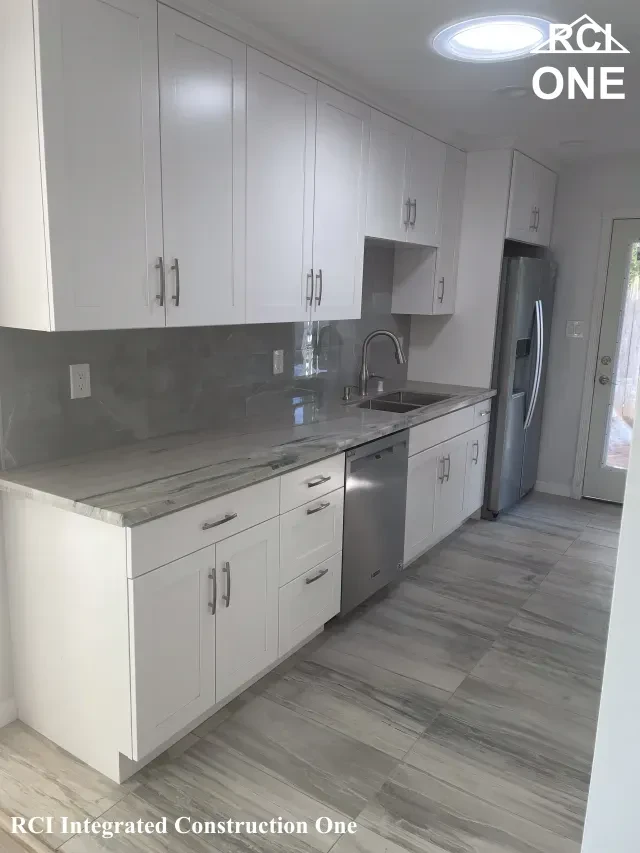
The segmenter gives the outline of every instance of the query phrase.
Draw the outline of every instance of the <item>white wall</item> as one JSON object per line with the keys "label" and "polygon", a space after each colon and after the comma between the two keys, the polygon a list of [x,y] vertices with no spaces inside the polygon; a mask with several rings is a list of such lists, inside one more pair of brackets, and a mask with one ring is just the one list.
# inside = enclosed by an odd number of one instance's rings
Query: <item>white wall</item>
{"label": "white wall", "polygon": [[16,718],[15,704],[13,698],[13,689],[11,667],[11,655],[10,636],[9,613],[7,597],[6,572],[4,562],[4,543],[2,539],[2,527],[1,504],[0,507],[0,727]]}
{"label": "white wall", "polygon": [[[591,315],[598,270],[603,215],[640,209],[640,156],[602,159],[576,166],[561,172],[556,203],[552,247],[559,266],[553,321],[538,476],[539,482],[560,494],[570,495],[575,465]],[[582,320],[585,324],[584,339],[566,339],[566,320]]]}
{"label": "white wall", "polygon": [[449,317],[412,317],[408,372],[408,379],[485,387],[490,387],[496,318],[511,172],[512,153],[508,150],[469,153],[467,161],[455,314]]}
{"label": "white wall", "polygon": [[582,853],[637,853],[639,848],[638,831],[638,768],[640,764],[640,739],[638,728],[640,717],[640,685],[638,679],[638,650],[640,646],[640,621],[638,617],[638,602],[640,598],[640,575],[638,559],[640,542],[640,430],[635,430],[626,488],[603,685]]}

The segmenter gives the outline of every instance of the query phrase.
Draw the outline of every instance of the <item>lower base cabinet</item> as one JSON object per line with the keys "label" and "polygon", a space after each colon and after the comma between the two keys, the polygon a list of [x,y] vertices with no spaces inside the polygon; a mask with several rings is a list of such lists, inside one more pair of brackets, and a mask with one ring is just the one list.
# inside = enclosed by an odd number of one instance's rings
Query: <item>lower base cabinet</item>
{"label": "lower base cabinet", "polygon": [[468,517],[482,506],[484,499],[484,487],[489,429],[489,425],[487,424],[471,431],[467,436],[467,444],[466,473],[463,517]]}
{"label": "lower base cabinet", "polygon": [[220,702],[276,660],[278,656],[278,593],[280,560],[279,555],[279,520],[275,518],[221,542],[216,547],[216,665],[215,670],[216,702]]}
{"label": "lower base cabinet", "polygon": [[211,546],[129,581],[131,663],[133,758],[140,759],[208,710],[216,701],[215,680],[216,626],[210,608],[213,571],[215,567],[215,546]]}
{"label": "lower base cabinet", "polygon": [[284,655],[320,628],[340,611],[342,554],[341,550],[323,563],[286,584],[279,591],[279,656]]}
{"label": "lower base cabinet", "polygon": [[441,461],[440,448],[437,446],[411,456],[408,461],[408,469],[404,558],[405,564],[422,553],[429,547],[434,537],[434,527],[436,484]]}
{"label": "lower base cabinet", "polygon": [[434,530],[434,537],[436,541],[455,529],[463,519],[463,512],[467,449],[466,435],[461,435],[446,442],[440,447],[438,476],[436,483]]}

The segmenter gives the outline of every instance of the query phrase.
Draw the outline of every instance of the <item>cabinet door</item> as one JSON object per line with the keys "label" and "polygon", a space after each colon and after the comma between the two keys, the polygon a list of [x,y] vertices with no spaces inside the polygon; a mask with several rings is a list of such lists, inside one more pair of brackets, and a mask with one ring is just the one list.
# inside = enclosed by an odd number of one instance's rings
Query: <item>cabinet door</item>
{"label": "cabinet door", "polygon": [[484,485],[489,425],[487,424],[473,430],[467,434],[467,454],[464,499],[464,509],[463,514],[465,518],[481,508],[484,498]]}
{"label": "cabinet door", "polygon": [[404,559],[405,565],[426,550],[433,541],[436,488],[440,455],[440,447],[436,446],[410,457],[408,467]]}
{"label": "cabinet door", "polygon": [[467,442],[465,434],[444,443],[439,449],[438,460],[438,472],[436,486],[434,533],[434,539],[438,540],[459,526],[463,518],[463,507],[467,450]]}
{"label": "cabinet door", "polygon": [[280,585],[284,584],[316,566],[342,549],[344,498],[343,488],[295,509],[280,517],[280,538],[281,550]]}
{"label": "cabinet door", "polygon": [[406,241],[406,231],[409,214],[406,190],[406,172],[408,165],[408,150],[411,130],[408,126],[372,109],[371,116],[371,131],[366,223],[366,234],[371,237],[400,241]]}
{"label": "cabinet door", "polygon": [[250,48],[247,57],[247,267],[246,313],[248,323],[304,321],[308,318],[312,295],[312,257],[317,81]]}
{"label": "cabinet door", "polygon": [[276,660],[278,647],[279,520],[273,519],[220,542],[216,547],[217,596],[216,617],[216,697],[219,702],[232,693]]}
{"label": "cabinet door", "polygon": [[537,207],[538,211],[535,234],[535,242],[542,246],[550,246],[557,177],[555,173],[541,165],[536,164]]}
{"label": "cabinet door", "polygon": [[406,240],[411,243],[429,246],[439,246],[441,233],[441,205],[442,187],[445,168],[446,148],[445,144],[417,130],[413,130],[411,134],[409,160],[407,194],[411,201],[409,225]]}
{"label": "cabinet door", "polygon": [[513,160],[510,194],[507,221],[506,238],[529,243],[535,242],[535,227],[536,221],[535,210],[537,203],[537,197],[535,171],[535,163],[528,157],[515,150]]}
{"label": "cabinet door", "polygon": [[212,613],[213,583],[212,576],[215,566],[215,545],[209,547],[129,581],[132,710],[133,759],[140,759],[209,709],[215,704],[215,619]]}
{"label": "cabinet door", "polygon": [[433,303],[433,314],[454,314],[455,307],[459,251],[463,209],[466,166],[466,154],[451,146],[447,146],[442,195],[441,239],[437,254]]}
{"label": "cabinet door", "polygon": [[363,263],[370,125],[371,108],[319,83],[318,93],[313,254],[315,285],[312,313],[313,320],[359,319],[361,315]]}
{"label": "cabinet door", "polygon": [[42,131],[44,141],[54,328],[58,330],[101,329],[164,326],[164,309],[156,302],[160,279],[158,259],[163,253],[160,162],[157,23],[157,3],[153,0],[51,0],[39,3],[42,102]]}
{"label": "cabinet door", "polygon": [[281,587],[279,594],[279,655],[282,656],[300,644],[339,612],[341,596],[342,553],[338,552],[326,561]]}
{"label": "cabinet door", "polygon": [[168,7],[159,5],[159,16],[163,203],[166,273],[166,297],[167,325],[218,325],[244,322],[244,230],[246,47],[233,39]]}

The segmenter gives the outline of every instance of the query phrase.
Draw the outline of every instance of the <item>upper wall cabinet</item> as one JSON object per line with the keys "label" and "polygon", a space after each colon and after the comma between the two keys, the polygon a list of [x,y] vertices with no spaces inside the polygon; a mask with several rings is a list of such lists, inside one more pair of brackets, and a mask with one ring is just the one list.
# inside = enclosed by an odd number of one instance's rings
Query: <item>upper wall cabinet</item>
{"label": "upper wall cabinet", "polygon": [[366,232],[368,236],[396,241],[432,246],[439,246],[441,231],[441,196],[445,165],[446,145],[379,112],[372,110],[370,166],[368,188]]}
{"label": "upper wall cabinet", "polygon": [[446,159],[442,195],[441,226],[442,233],[437,254],[433,300],[433,314],[454,314],[457,286],[457,279],[459,248],[461,232],[466,168],[466,154],[451,146],[446,146]]}
{"label": "upper wall cabinet", "polygon": [[247,155],[247,322],[281,322],[314,319],[347,319],[360,317],[370,115],[370,108],[258,52],[248,50]]}
{"label": "upper wall cabinet", "polygon": [[245,145],[246,47],[217,31],[162,5],[159,9],[159,50],[165,279],[166,325],[216,325],[245,322],[244,289]]}
{"label": "upper wall cabinet", "polygon": [[548,169],[516,150],[513,156],[513,163],[510,196],[507,220],[506,238],[536,245],[546,246],[550,244],[556,183],[556,175]]}
{"label": "upper wall cabinet", "polygon": [[157,261],[163,255],[158,80],[157,3],[153,0],[40,0],[5,4],[0,49],[5,65],[0,74],[0,100],[4,117],[0,146],[0,183],[3,195],[0,228],[0,324],[46,330],[164,326],[164,311],[156,301],[162,276]]}

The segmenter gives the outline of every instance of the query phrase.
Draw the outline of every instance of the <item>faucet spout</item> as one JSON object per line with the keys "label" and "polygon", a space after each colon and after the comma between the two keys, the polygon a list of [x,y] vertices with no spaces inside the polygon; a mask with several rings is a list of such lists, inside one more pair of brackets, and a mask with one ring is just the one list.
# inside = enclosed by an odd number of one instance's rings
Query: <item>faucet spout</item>
{"label": "faucet spout", "polygon": [[369,376],[368,355],[369,357],[369,346],[371,341],[378,336],[388,337],[394,345],[395,349],[395,356],[398,364],[406,364],[406,358],[400,342],[397,336],[389,330],[377,330],[367,335],[363,342],[361,367],[359,375],[359,392],[361,396],[366,395]]}

